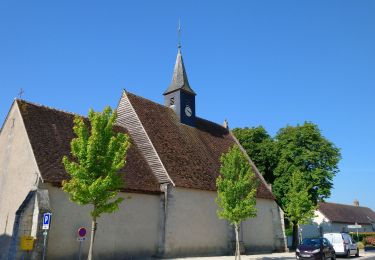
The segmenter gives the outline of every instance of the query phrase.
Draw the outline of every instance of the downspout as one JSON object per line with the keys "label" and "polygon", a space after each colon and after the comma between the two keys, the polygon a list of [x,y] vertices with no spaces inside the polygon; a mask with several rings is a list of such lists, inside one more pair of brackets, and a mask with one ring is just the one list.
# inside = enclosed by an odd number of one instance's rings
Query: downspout
{"label": "downspout", "polygon": [[160,196],[160,203],[159,210],[160,214],[159,225],[158,249],[157,256],[158,257],[162,258],[164,256],[165,252],[166,229],[166,224],[168,205],[168,199],[169,183],[165,183],[160,185],[160,190],[161,188],[162,193]]}

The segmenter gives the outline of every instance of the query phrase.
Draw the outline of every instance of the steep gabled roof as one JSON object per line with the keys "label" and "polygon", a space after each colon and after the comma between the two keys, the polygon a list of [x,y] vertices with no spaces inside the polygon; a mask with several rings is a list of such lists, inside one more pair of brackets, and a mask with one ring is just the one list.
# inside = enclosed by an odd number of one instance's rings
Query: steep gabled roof
{"label": "steep gabled roof", "polygon": [[[160,183],[170,183],[179,187],[216,191],[216,179],[219,174],[221,154],[227,151],[237,142],[228,130],[220,125],[197,117],[196,127],[191,127],[180,123],[174,111],[169,108],[130,93],[124,93],[120,103],[119,108],[126,97],[140,123],[137,127],[143,129],[152,147],[144,143],[136,143],[138,133],[131,133],[121,120],[119,112],[118,124],[115,130],[119,132],[127,133],[131,136],[132,145],[127,154],[127,163],[121,171],[124,175],[126,186],[125,191],[152,192],[160,192]],[[16,100],[22,116],[31,145],[43,180],[50,183],[59,184],[68,177],[62,164],[62,156],[70,154],[70,142],[74,138],[73,127],[74,114],[20,100]],[[257,198],[276,199],[254,165],[252,164],[253,169],[260,181],[257,193]],[[145,158],[144,149],[149,150],[154,149],[156,156]],[[160,175],[154,169],[159,169]],[[129,113],[129,109],[124,112]]]}
{"label": "steep gabled roof", "polygon": [[355,224],[353,223],[364,224],[368,224],[375,223],[375,212],[370,209],[371,208],[357,206],[347,205],[334,203],[320,202],[318,205],[318,210],[326,217],[332,222],[348,223]]}
{"label": "steep gabled roof", "polygon": [[[170,178],[177,187],[181,187],[215,191],[216,189],[216,179],[219,174],[221,154],[228,151],[236,142],[228,130],[222,126],[212,122],[199,118],[196,119],[196,127],[191,127],[180,123],[178,117],[172,109],[135,95],[125,91],[119,106],[122,106],[121,102],[130,102],[132,108],[141,122],[141,126],[137,126],[138,129],[143,128],[157,153]],[[257,197],[261,198],[274,199],[273,195],[264,182],[255,166],[252,166],[260,182],[258,190]],[[119,121],[121,121],[121,115],[119,112]]]}
{"label": "steep gabled roof", "polygon": [[[37,163],[42,177],[43,181],[59,185],[64,180],[69,178],[63,166],[62,161],[63,155],[70,155],[70,141],[74,138],[73,125],[74,114],[35,104],[22,100],[16,100],[18,106],[20,110],[32,148]],[[140,153],[136,145],[133,142],[127,154],[127,164],[119,171],[124,177],[126,187],[124,191],[152,192],[160,192],[159,184],[150,169],[144,158]],[[115,131],[127,133],[126,129],[120,126],[116,126]]]}

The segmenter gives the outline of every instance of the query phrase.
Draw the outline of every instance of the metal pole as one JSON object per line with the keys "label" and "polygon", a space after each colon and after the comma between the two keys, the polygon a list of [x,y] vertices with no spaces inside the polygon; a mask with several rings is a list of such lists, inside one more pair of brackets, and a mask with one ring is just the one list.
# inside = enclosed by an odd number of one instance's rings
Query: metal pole
{"label": "metal pole", "polygon": [[82,241],[79,241],[79,255],[78,260],[81,260],[81,256],[82,246]]}
{"label": "metal pole", "polygon": [[46,247],[47,235],[47,230],[43,232],[44,237],[43,248],[42,260],[45,260]]}
{"label": "metal pole", "polygon": [[359,242],[358,227],[357,229],[357,242]]}

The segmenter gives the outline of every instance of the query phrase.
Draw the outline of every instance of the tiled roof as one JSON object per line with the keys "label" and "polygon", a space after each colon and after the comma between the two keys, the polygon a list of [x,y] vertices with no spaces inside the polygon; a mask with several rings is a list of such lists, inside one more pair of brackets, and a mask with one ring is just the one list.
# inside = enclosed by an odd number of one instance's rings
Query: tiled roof
{"label": "tiled roof", "polygon": [[368,224],[375,223],[375,212],[370,209],[371,208],[357,206],[338,204],[334,203],[320,202],[318,206],[319,211],[332,222],[348,223],[355,224],[353,223],[364,224]]}
{"label": "tiled roof", "polygon": [[[130,93],[126,94],[166,170],[174,183],[178,187],[216,191],[216,179],[219,175],[220,163],[220,156],[236,143],[234,138],[227,129],[217,124],[200,118],[196,119],[196,127],[191,127],[180,123],[174,111],[169,108]],[[59,184],[68,177],[61,162],[63,155],[70,155],[70,142],[74,138],[73,125],[74,114],[35,104],[21,100],[17,100],[36,160],[43,180],[50,183]],[[160,192],[159,183],[144,156],[133,140],[127,155],[127,163],[121,171],[125,175],[126,190],[144,192]],[[276,199],[266,185],[255,166],[252,166],[259,180],[259,185],[257,193],[257,198]],[[128,133],[126,127],[116,126],[116,131]]]}
{"label": "tiled roof", "polygon": [[[222,126],[200,118],[196,119],[196,127],[191,127],[180,123],[178,118],[172,109],[127,92],[126,94],[152,143],[155,148],[169,175],[177,187],[191,188],[205,190],[216,190],[216,179],[219,174],[221,154],[228,151],[236,142],[228,130]],[[259,175],[258,171],[254,166],[254,169],[260,181],[258,190],[257,197],[261,198],[274,199],[273,195]]]}
{"label": "tiled roof", "polygon": [[[63,166],[62,161],[63,155],[70,155],[70,141],[74,138],[73,127],[73,123],[74,115],[70,113],[65,112],[21,100],[16,100],[18,104],[35,157],[41,175],[44,181],[50,183],[60,185],[63,180],[69,178]],[[124,176],[126,191],[149,192],[160,192],[159,184],[147,164],[143,157],[133,142],[127,154],[126,165],[120,171]],[[115,131],[126,133],[126,129],[116,125]]]}

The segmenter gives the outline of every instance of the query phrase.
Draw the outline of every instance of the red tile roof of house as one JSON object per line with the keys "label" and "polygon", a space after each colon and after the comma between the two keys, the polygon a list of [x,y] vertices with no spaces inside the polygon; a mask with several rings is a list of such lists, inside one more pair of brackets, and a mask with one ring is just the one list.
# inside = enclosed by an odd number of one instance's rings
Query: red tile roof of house
{"label": "red tile roof of house", "polygon": [[371,208],[356,206],[348,205],[333,203],[323,202],[319,202],[318,207],[319,211],[332,222],[346,223],[355,224],[353,223],[364,224],[368,224],[375,223],[375,212],[370,209]]}

